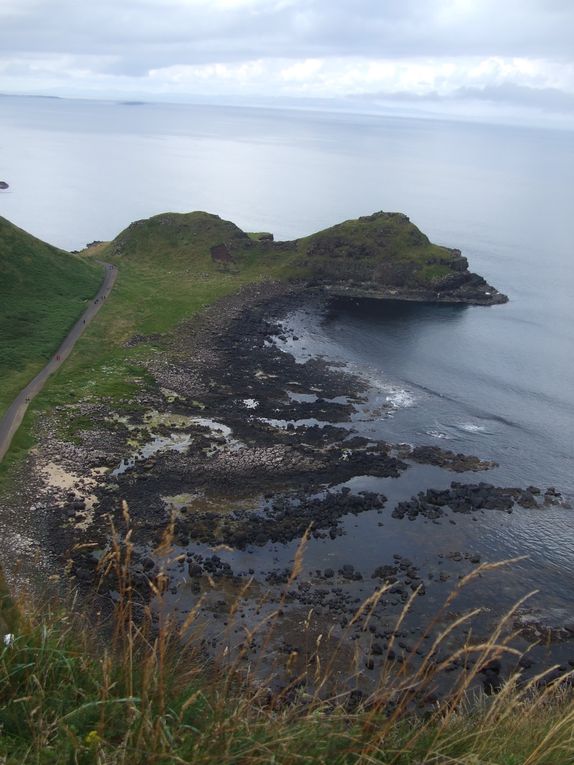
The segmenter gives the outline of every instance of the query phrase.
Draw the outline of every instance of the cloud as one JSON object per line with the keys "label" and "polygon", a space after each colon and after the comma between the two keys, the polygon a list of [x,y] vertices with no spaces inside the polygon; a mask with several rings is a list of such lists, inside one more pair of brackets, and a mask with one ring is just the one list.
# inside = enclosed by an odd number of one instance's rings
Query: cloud
{"label": "cloud", "polygon": [[521,107],[553,110],[569,108],[568,94],[574,93],[574,51],[570,35],[574,25],[574,3],[570,0],[358,0],[212,0],[101,0],[97,3],[71,0],[1,0],[0,11],[0,91],[112,96],[134,94],[139,97],[234,96],[341,98],[409,94],[412,99],[489,100],[490,104],[515,103],[522,92]]}
{"label": "cloud", "polygon": [[574,4],[568,0],[438,0],[340,0],[120,0],[101,0],[97,3],[72,0],[2,0],[0,7],[0,49],[5,52],[84,53],[91,55],[117,54],[130,70],[134,61],[151,66],[208,63],[251,58],[309,58],[339,56],[397,57],[467,55],[494,56],[572,57],[571,31],[574,26]]}

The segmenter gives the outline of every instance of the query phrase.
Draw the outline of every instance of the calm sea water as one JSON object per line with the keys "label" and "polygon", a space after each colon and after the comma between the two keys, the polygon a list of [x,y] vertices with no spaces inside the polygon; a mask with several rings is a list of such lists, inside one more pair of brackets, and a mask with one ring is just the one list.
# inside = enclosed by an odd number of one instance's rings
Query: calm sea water
{"label": "calm sea water", "polygon": [[[507,305],[490,308],[340,301],[325,315],[294,315],[291,319],[306,351],[345,360],[374,383],[373,405],[392,404],[395,414],[355,423],[357,428],[393,440],[435,444],[497,460],[501,468],[486,476],[500,483],[552,485],[574,494],[574,133],[351,115],[253,109],[71,101],[1,97],[0,102],[0,177],[11,184],[10,192],[0,194],[0,214],[50,242],[73,250],[94,239],[110,239],[133,220],[166,211],[208,210],[232,220],[246,230],[270,230],[278,240],[307,234],[345,219],[380,210],[405,212],[435,242],[462,249],[474,269],[511,298]],[[507,555],[526,551],[536,558],[534,580],[553,575],[557,594],[574,561],[574,511],[555,509],[543,515],[526,512],[517,520],[483,521],[480,543]],[[393,544],[414,536],[403,522]],[[358,548],[365,555],[367,533],[355,532]],[[448,481],[429,468],[429,485]]]}

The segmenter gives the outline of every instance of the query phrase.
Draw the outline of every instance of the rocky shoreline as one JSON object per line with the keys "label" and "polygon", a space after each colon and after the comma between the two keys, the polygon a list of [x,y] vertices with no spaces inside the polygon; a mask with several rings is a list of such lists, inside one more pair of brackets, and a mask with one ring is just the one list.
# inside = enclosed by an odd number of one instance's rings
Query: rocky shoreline
{"label": "rocky shoreline", "polygon": [[[131,400],[116,409],[110,402],[86,402],[63,408],[38,426],[39,447],[31,453],[11,495],[2,502],[22,519],[36,545],[50,560],[51,575],[72,583],[87,595],[98,582],[101,602],[111,602],[117,582],[100,580],[99,561],[109,545],[111,520],[119,530],[124,528],[124,501],[129,508],[133,554],[133,586],[144,602],[154,597],[149,583],[161,572],[164,583],[164,604],[183,621],[202,599],[200,613],[207,625],[203,638],[205,651],[216,655],[225,641],[238,648],[243,625],[252,625],[280,605],[281,629],[270,644],[273,657],[304,656],[301,626],[330,637],[322,651],[338,640],[343,656],[358,651],[362,683],[368,686],[383,662],[415,662],[425,655],[423,625],[459,580],[482,563],[480,554],[462,548],[419,561],[397,551],[367,569],[354,557],[327,566],[309,562],[296,580],[290,576],[297,543],[307,532],[312,548],[328,560],[330,546],[344,545],[353,534],[352,523],[370,524],[371,534],[384,533],[391,523],[452,523],[486,513],[511,513],[566,504],[556,489],[498,487],[491,483],[451,481],[449,486],[409,493],[408,477],[420,467],[457,474],[489,471],[495,463],[434,447],[412,447],[368,439],[353,432],[352,415],[368,395],[368,383],[317,357],[300,363],[276,342],[286,330],[280,320],[290,309],[325,299],[321,291],[271,283],[253,286],[214,305],[169,337],[132,338],[129,344],[152,343],[156,349],[144,367],[150,382]],[[537,628],[548,644],[533,649],[532,674],[548,661],[574,662],[574,629],[545,627],[542,620],[524,619],[524,634],[516,642],[523,649]],[[406,484],[404,498],[390,501],[384,492],[353,488],[353,482],[365,476]],[[368,630],[352,618],[360,604],[382,586],[386,589],[373,609]],[[414,597],[414,604],[398,630],[394,628],[404,606]],[[170,534],[171,554],[158,553],[167,528]],[[266,641],[254,638],[247,659],[256,655]],[[499,667],[499,678],[516,668],[510,660]],[[492,625],[486,617],[472,628],[486,632]],[[75,420],[90,426],[68,431]],[[341,659],[340,680],[349,675]],[[229,609],[234,608],[235,624],[228,623]]]}
{"label": "rocky shoreline", "polygon": [[475,274],[465,273],[456,277],[439,289],[375,287],[371,284],[360,285],[324,285],[325,292],[333,297],[407,301],[412,302],[424,302],[489,306],[498,305],[508,302],[508,297],[491,286],[487,284],[483,278]]}

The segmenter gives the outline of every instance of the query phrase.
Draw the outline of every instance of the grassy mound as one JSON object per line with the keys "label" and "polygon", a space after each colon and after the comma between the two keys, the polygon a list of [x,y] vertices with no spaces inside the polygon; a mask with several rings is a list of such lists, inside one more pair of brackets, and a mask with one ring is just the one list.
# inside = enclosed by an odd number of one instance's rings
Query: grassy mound
{"label": "grassy mound", "polygon": [[0,349],[0,414],[16,394],[47,361],[84,309],[87,302],[97,291],[102,279],[102,267],[44,243],[0,217]]}
{"label": "grassy mound", "polygon": [[425,287],[433,283],[439,283],[448,275],[466,270],[468,264],[458,251],[435,245],[404,214],[379,212],[372,215],[341,223],[299,241],[299,247],[304,257],[304,265],[314,277],[339,281],[372,282],[377,285]]}
{"label": "grassy mound", "polygon": [[305,276],[307,272],[296,273],[292,268],[292,262],[297,260],[298,253],[296,243],[274,243],[264,234],[247,234],[234,224],[210,213],[197,211],[184,214],[166,213],[133,223],[116,237],[106,252],[107,256],[121,263],[137,263],[140,269],[147,263],[159,272],[169,268],[185,273],[192,269],[196,275],[207,276],[220,273],[231,273],[236,276],[258,271],[261,277],[278,278],[298,275]]}
{"label": "grassy mound", "polygon": [[240,243],[249,241],[249,237],[234,224],[212,214],[198,211],[184,214],[168,213],[157,215],[150,218],[134,222],[115,238],[109,253],[121,257],[144,259],[153,258],[158,266],[167,262],[182,260],[199,265],[208,265],[210,257],[210,247],[222,243]]}

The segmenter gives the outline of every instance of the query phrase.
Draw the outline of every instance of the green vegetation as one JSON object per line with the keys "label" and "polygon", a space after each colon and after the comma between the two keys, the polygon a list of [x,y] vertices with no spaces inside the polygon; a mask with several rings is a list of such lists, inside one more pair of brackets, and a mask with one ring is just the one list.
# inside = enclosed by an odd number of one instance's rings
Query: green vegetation
{"label": "green vegetation", "polygon": [[[138,389],[154,382],[142,372],[141,361],[160,349],[163,335],[210,304],[250,283],[268,280],[311,280],[333,285],[361,284],[373,289],[385,284],[438,289],[443,279],[466,268],[466,260],[457,252],[433,245],[405,216],[397,213],[380,213],[346,222],[294,242],[263,241],[260,234],[248,235],[232,223],[202,211],[185,214],[167,213],[130,224],[113,242],[88,248],[81,259],[59,251],[34,239],[5,221],[1,221],[2,267],[19,276],[8,280],[12,284],[4,315],[4,365],[9,371],[0,384],[0,407],[8,403],[49,357],[82,307],[82,301],[94,293],[102,273],[89,260],[97,257],[118,265],[119,275],[111,295],[63,367],[54,374],[42,394],[34,402],[0,470],[0,478],[10,470],[10,464],[31,448],[34,417],[55,406],[103,396],[128,401]],[[224,260],[213,259],[211,248],[224,244]],[[137,345],[125,345],[133,336],[141,336]]]}
{"label": "green vegetation", "polygon": [[50,357],[84,309],[87,301],[96,293],[102,280],[102,268],[98,265],[57,249],[37,239],[0,217],[0,348],[0,414]]}
{"label": "green vegetation", "polygon": [[325,281],[352,283],[368,283],[374,288],[381,286],[424,288],[440,283],[445,277],[466,269],[467,262],[458,251],[435,245],[402,213],[379,213],[344,222],[312,235],[297,242],[301,253],[301,265],[314,277]]}
{"label": "green vegetation", "polygon": [[273,241],[273,234],[270,232],[248,232],[248,235],[252,240],[257,241],[265,240],[269,241]]}
{"label": "green vegetation", "polygon": [[[104,397],[128,402],[139,389],[155,384],[140,363],[161,347],[161,334],[167,333],[184,320],[192,317],[212,302],[252,282],[290,278],[290,253],[272,253],[268,243],[254,242],[235,225],[207,213],[195,212],[188,214],[165,214],[132,224],[111,243],[87,249],[83,255],[118,264],[119,271],[116,285],[95,321],[89,326],[66,363],[53,375],[43,391],[34,401],[0,468],[0,479],[8,476],[14,463],[20,460],[34,442],[32,436],[34,419],[55,406]],[[226,242],[233,251],[234,262],[228,265],[212,261],[210,247]],[[10,388],[13,397],[38,369],[34,368],[13,376],[19,383]],[[133,347],[126,347],[126,342],[135,336],[141,336],[141,341]],[[101,277],[100,267],[85,268]]]}
{"label": "green vegetation", "polygon": [[[119,273],[115,287],[95,322],[88,328],[66,365],[53,376],[49,389],[43,395],[43,406],[98,396],[128,398],[138,387],[154,384],[137,363],[161,346],[161,336],[217,299],[253,282],[286,277],[288,264],[277,258],[264,263],[261,255],[262,247],[254,243],[234,225],[207,213],[193,213],[186,215],[163,215],[133,224],[108,245],[99,249],[98,257],[118,265]],[[210,253],[210,247],[223,241],[233,243],[235,263],[228,265],[214,262]],[[140,340],[134,347],[126,347],[126,342],[136,335]]]}
{"label": "green vegetation", "polygon": [[[0,581],[1,610],[14,639],[0,643],[0,761],[9,765],[151,765],[271,763],[349,765],[563,765],[574,760],[574,711],[571,688],[554,684],[541,689],[512,677],[497,695],[471,704],[466,692],[481,664],[509,648],[495,641],[463,647],[475,660],[445,703],[417,705],[436,684],[435,667],[414,671],[405,664],[384,667],[377,690],[366,705],[351,704],[348,696],[329,697],[329,668],[322,665],[310,637],[304,673],[274,698],[267,691],[272,682],[248,682],[244,669],[253,661],[247,639],[244,655],[209,663],[197,648],[202,631],[190,622],[180,629],[167,619],[158,626],[149,613],[135,622],[129,575],[130,543],[115,541],[100,567],[113,570],[119,595],[112,622],[101,626],[99,645],[93,622],[84,623],[68,609],[42,607],[35,612],[29,603],[19,603],[19,618]],[[119,266],[119,278],[111,295],[66,362],[34,402],[1,472],[31,446],[34,419],[55,405],[107,396],[134,407],[133,392],[155,385],[140,363],[162,349],[163,335],[213,301],[250,283],[272,279],[376,280],[388,284],[400,274],[406,284],[435,284],[466,263],[454,252],[434,246],[404,217],[382,214],[348,222],[293,243],[274,243],[251,238],[232,224],[204,212],[185,215],[163,215],[131,225],[111,243],[88,251]],[[42,244],[0,219],[1,266],[13,290],[0,293],[2,317],[8,338],[4,359],[12,387],[23,385],[41,362],[51,340],[57,344],[101,279],[100,267]],[[32,310],[38,322],[54,311],[42,348],[31,328],[20,332]],[[209,249],[223,243],[232,257],[228,262],[214,262]],[[69,438],[88,423],[79,415],[68,423]],[[161,573],[152,584],[159,596],[167,583]],[[277,618],[262,623],[263,629],[276,630]]]}
{"label": "green vegetation", "polygon": [[270,277],[312,279],[333,283],[369,283],[374,289],[378,286],[427,287],[467,268],[467,262],[458,251],[435,245],[404,215],[397,213],[380,213],[344,222],[312,235],[292,242],[272,242],[264,232],[246,234],[235,225],[207,213],[195,212],[188,214],[165,214],[132,224],[112,243],[110,252],[132,262],[152,261],[155,268],[171,268],[182,265],[211,272],[223,267],[212,262],[210,247],[224,243],[233,262],[227,266],[232,273],[243,274],[251,269],[263,269]]}
{"label": "green vegetation", "polygon": [[[135,622],[132,615],[142,611],[133,601],[128,570],[133,548],[128,532],[123,541],[116,540],[101,561],[101,572],[110,571],[119,589],[113,618],[99,627],[96,640],[93,623],[82,622],[72,611],[50,610],[45,602],[36,614],[25,608],[12,639],[0,646],[0,761],[8,765],[168,765],[256,764],[322,765],[565,765],[574,759],[574,707],[571,687],[557,681],[537,688],[537,679],[522,685],[517,677],[510,678],[496,695],[472,697],[467,691],[481,665],[508,649],[497,632],[490,641],[465,644],[462,655],[477,658],[454,684],[449,696],[438,703],[427,700],[445,664],[424,663],[416,669],[390,662],[383,664],[378,685],[368,698],[330,690],[330,662],[319,662],[319,640],[309,639],[309,651],[301,674],[293,673],[275,693],[268,691],[273,679],[261,676],[262,668],[250,654],[250,638],[236,655],[224,653],[209,663],[199,647],[202,631],[192,612],[181,627],[165,617],[155,626],[149,611]],[[276,613],[259,625],[265,645],[281,626],[279,606]],[[152,583],[160,598],[166,584],[162,572]],[[367,628],[369,614],[368,601],[356,612]],[[286,591],[298,576],[293,570]],[[436,646],[449,637],[446,629]],[[233,625],[234,605],[228,617]]]}

